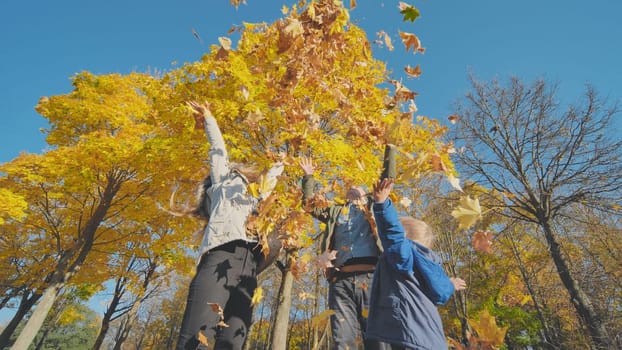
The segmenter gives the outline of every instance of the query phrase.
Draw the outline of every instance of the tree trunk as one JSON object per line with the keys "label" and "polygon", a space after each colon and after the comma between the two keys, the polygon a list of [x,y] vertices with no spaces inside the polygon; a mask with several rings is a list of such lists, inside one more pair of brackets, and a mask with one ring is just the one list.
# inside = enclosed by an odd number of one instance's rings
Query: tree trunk
{"label": "tree trunk", "polygon": [[20,350],[27,349],[40,329],[43,323],[54,303],[60,291],[64,286],[64,282],[57,282],[49,285],[41,297],[41,300],[33,312],[21,333],[11,348],[13,350]]}
{"label": "tree trunk", "polygon": [[93,350],[97,350],[101,348],[102,345],[106,335],[110,327],[110,319],[106,319],[106,316],[104,316],[100,330],[100,331],[92,348]]}
{"label": "tree trunk", "polygon": [[292,291],[294,276],[289,268],[281,269],[282,275],[282,279],[277,298],[278,302],[274,323],[271,335],[271,350],[287,350],[287,334],[289,319],[289,313],[291,305]]}
{"label": "tree trunk", "polygon": [[523,262],[517,247],[515,237],[509,232],[510,237],[509,241],[514,257],[518,264],[518,267],[526,287],[532,299],[537,316],[542,326],[541,341],[544,348],[549,349],[554,349],[555,345],[554,336],[551,331],[551,327],[547,321],[539,301],[539,297],[536,293],[532,284],[531,279]]}
{"label": "tree trunk", "polygon": [[45,327],[43,333],[42,331],[41,337],[38,342],[35,348],[35,350],[41,350],[47,337],[49,333],[55,325],[51,325],[46,327]]}
{"label": "tree trunk", "polygon": [[94,350],[100,349],[102,345],[106,335],[110,328],[110,323],[112,322],[112,318],[117,309],[125,290],[124,281],[126,280],[122,278],[118,278],[115,287],[115,292],[111,301],[107,309],[106,310],[102,319],[100,331],[92,348]]}
{"label": "tree trunk", "polygon": [[593,348],[598,350],[610,349],[612,345],[609,340],[610,339],[606,328],[594,308],[590,298],[583,290],[570,271],[569,264],[561,252],[561,248],[555,237],[552,229],[549,223],[545,221],[542,224],[543,231],[548,244],[551,256],[555,264],[558,273],[563,284],[570,294],[571,300],[579,316],[586,323],[590,335]]}
{"label": "tree trunk", "polygon": [[100,201],[92,215],[86,223],[82,232],[74,247],[64,252],[57,263],[54,273],[50,277],[48,283],[39,303],[12,348],[16,350],[27,349],[40,329],[60,291],[85,261],[93,246],[95,238],[95,234],[99,226],[103,221],[111,205],[113,199],[119,190],[122,184],[123,172],[111,171],[107,176],[107,181],[106,186],[101,195]]}
{"label": "tree trunk", "polygon": [[117,335],[113,349],[114,350],[121,350],[122,345],[128,337],[131,329],[132,323],[131,325],[130,315],[126,315],[126,316],[121,323],[119,327],[119,331]]}
{"label": "tree trunk", "polygon": [[42,295],[37,293],[33,293],[29,298],[27,291],[22,297],[17,311],[11,320],[6,326],[0,335],[0,349],[3,349],[9,346],[11,337],[19,324],[28,312],[36,302],[40,299]]}

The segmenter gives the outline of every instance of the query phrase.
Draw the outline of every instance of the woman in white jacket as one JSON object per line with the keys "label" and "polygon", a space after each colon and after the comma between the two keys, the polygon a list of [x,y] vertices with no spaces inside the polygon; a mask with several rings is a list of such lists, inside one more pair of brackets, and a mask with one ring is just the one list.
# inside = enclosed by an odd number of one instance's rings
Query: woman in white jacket
{"label": "woman in white jacket", "polygon": [[[249,181],[242,170],[231,166],[224,141],[216,120],[211,113],[208,103],[189,102],[189,106],[193,109],[197,128],[204,128],[210,145],[209,157],[210,173],[201,187],[201,200],[198,207],[191,214],[209,219],[200,248],[201,257],[194,277],[190,285],[187,301],[177,346],[177,350],[196,349],[207,349],[206,344],[215,349],[242,349],[250,327],[252,315],[251,299],[257,284],[258,265],[263,257],[255,237],[247,235],[246,224],[247,218],[256,210],[259,200],[248,193],[247,188]],[[266,175],[266,180],[273,184],[283,170],[283,165],[277,162]]]}

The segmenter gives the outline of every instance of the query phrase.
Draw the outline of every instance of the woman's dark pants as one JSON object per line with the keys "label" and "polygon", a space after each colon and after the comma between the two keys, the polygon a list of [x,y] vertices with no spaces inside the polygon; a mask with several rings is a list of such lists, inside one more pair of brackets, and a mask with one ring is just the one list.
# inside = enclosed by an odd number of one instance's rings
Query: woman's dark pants
{"label": "woman's dark pants", "polygon": [[[252,315],[251,299],[257,286],[256,272],[259,254],[255,243],[240,241],[234,241],[215,248],[204,254],[197,268],[197,272],[190,284],[186,307],[176,350],[203,349],[242,349],[251,325]],[[199,346],[199,338],[208,340],[208,347]],[[223,316],[219,315],[219,307],[224,311]]]}

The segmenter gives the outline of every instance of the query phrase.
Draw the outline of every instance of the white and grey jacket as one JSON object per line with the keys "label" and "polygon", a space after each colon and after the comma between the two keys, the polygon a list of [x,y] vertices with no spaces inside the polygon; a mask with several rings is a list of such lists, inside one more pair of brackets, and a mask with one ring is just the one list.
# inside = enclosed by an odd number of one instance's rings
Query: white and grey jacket
{"label": "white and grey jacket", "polygon": [[[259,200],[247,192],[248,180],[240,173],[230,167],[227,150],[222,134],[214,117],[208,115],[205,119],[205,127],[207,136],[210,143],[209,159],[212,184],[206,191],[206,206],[209,210],[210,216],[200,248],[200,257],[209,250],[235,240],[243,240],[253,242],[257,241],[256,237],[248,237],[246,231],[246,222],[248,217],[257,207]],[[272,185],[270,192],[276,183],[276,179],[283,171],[282,163],[276,163],[266,174],[266,182]]]}

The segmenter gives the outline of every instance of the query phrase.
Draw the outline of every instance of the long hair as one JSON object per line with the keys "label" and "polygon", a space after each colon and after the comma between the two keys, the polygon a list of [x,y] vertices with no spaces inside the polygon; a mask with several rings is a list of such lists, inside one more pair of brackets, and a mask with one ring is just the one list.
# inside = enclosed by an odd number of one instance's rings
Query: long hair
{"label": "long hair", "polygon": [[208,221],[210,216],[210,200],[207,194],[208,189],[212,186],[212,181],[211,176],[208,174],[198,187],[195,198],[196,198],[196,204],[192,206],[185,205],[180,208],[176,207],[175,202],[175,197],[177,190],[173,191],[170,198],[168,212],[176,216],[188,216]]}

